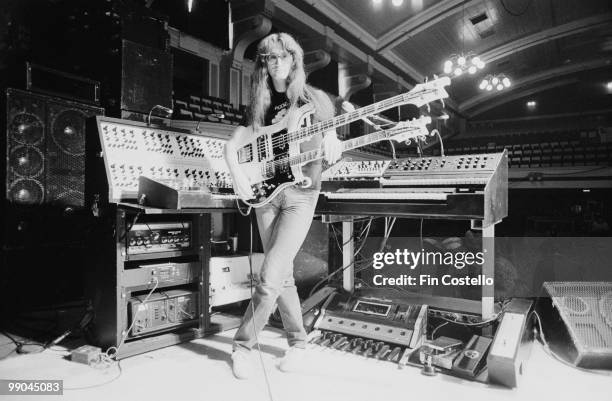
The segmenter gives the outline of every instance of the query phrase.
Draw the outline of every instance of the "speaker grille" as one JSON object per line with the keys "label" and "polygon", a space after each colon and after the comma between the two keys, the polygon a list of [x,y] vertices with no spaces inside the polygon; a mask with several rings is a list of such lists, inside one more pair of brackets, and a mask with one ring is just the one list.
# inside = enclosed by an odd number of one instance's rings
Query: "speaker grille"
{"label": "speaker grille", "polygon": [[557,308],[562,319],[568,327],[571,336],[579,351],[597,353],[601,352],[612,354],[612,283],[606,282],[548,282],[543,285],[551,297],[553,305]]}

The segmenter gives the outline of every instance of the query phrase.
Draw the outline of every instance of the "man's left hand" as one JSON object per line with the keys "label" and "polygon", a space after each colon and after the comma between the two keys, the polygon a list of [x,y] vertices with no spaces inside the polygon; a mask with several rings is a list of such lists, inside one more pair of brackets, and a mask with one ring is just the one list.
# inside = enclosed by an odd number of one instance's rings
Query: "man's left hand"
{"label": "man's left hand", "polygon": [[322,148],[324,152],[325,159],[328,163],[332,164],[341,158],[342,154],[342,143],[337,137],[335,131],[330,131],[325,133],[322,144]]}

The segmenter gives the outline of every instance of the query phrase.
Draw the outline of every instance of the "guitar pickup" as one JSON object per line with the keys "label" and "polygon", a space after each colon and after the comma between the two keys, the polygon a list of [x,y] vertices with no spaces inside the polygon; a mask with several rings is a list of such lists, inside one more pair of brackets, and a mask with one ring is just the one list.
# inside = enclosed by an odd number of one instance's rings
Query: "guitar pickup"
{"label": "guitar pickup", "polygon": [[253,157],[252,144],[248,144],[238,150],[238,162],[241,163],[245,163],[253,161]]}

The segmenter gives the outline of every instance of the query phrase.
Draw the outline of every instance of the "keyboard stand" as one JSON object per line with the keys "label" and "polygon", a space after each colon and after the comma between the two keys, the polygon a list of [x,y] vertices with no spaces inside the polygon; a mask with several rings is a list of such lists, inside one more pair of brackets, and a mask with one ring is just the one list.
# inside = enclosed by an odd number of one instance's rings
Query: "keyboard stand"
{"label": "keyboard stand", "polygon": [[[345,291],[349,292],[353,292],[355,288],[354,244],[353,238],[354,230],[354,220],[357,216],[322,215],[322,221],[328,223],[342,221],[342,262],[342,266],[349,266],[343,270],[342,279],[342,286]],[[470,222],[471,229],[482,231],[482,239],[483,249],[487,249],[483,256],[482,274],[486,277],[494,277],[495,271],[494,267],[495,255],[494,241],[495,235],[495,223],[485,227],[482,226],[482,220],[476,220],[472,219]],[[462,299],[460,303],[463,308],[462,312],[480,314],[484,320],[491,318],[495,314],[494,303],[494,286],[488,286],[484,284],[481,288],[481,301],[475,301]],[[445,298],[440,305],[435,305],[443,308],[451,305],[448,301],[449,298]]]}

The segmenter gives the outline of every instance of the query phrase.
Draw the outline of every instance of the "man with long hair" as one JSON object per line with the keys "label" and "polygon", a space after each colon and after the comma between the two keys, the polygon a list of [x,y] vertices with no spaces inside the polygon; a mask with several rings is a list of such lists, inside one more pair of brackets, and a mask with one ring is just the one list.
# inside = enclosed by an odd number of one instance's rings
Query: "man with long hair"
{"label": "man with long hair", "polygon": [[[303,165],[302,172],[313,183],[308,187],[288,186],[265,206],[256,209],[256,217],[265,255],[260,274],[261,281],[254,290],[251,302],[245,313],[240,327],[234,337],[232,358],[234,375],[244,380],[252,374],[250,351],[257,341],[257,335],[263,328],[277,304],[279,309],[290,347],[280,361],[279,370],[290,371],[296,368],[304,352],[307,337],[303,324],[300,302],[293,275],[293,261],[305,238],[311,224],[320,188],[321,160]],[[252,76],[252,85],[247,120],[248,127],[239,126],[226,145],[226,159],[231,172],[235,191],[243,198],[252,197],[252,190],[248,180],[238,165],[236,151],[238,138],[253,134],[260,127],[274,124],[299,107],[307,103],[314,105],[314,120],[321,121],[334,117],[334,109],[330,99],[321,91],[307,85],[303,61],[303,50],[293,37],[285,33],[275,33],[264,38],[260,43],[257,50],[256,66]],[[341,155],[341,143],[333,130],[317,136],[301,144],[301,151],[323,147],[327,162],[336,162]]]}

